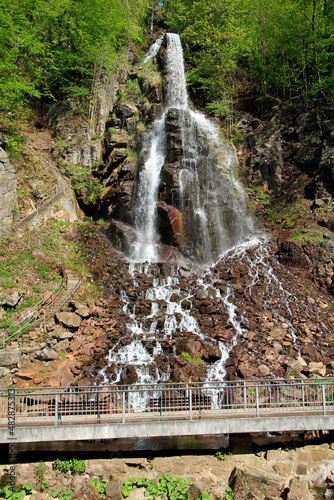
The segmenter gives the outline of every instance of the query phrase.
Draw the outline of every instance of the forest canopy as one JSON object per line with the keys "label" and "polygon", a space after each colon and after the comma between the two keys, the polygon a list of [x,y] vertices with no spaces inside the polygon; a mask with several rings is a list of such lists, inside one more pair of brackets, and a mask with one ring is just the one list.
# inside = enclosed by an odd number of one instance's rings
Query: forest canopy
{"label": "forest canopy", "polygon": [[88,95],[94,74],[100,66],[115,70],[129,42],[137,42],[141,40],[143,17],[146,12],[146,0],[0,0],[0,90],[1,108],[6,111],[21,103],[27,97],[55,100],[70,96]]}
{"label": "forest canopy", "polygon": [[169,29],[179,32],[184,45],[186,58],[188,62],[188,82],[193,87],[195,92],[205,88],[205,105],[213,111],[223,114],[231,110],[233,100],[243,78],[257,87],[263,96],[270,94],[307,108],[314,106],[334,106],[334,0],[247,0],[170,0],[168,13]]}
{"label": "forest canopy", "polygon": [[145,35],[153,35],[157,27],[179,33],[183,44],[187,68],[187,79],[193,96],[212,113],[227,117],[233,114],[233,106],[238,93],[246,86],[255,89],[263,97],[271,95],[303,108],[334,106],[334,0],[197,0],[10,0],[0,0],[0,105],[2,110],[9,110],[29,99],[51,102],[69,97],[89,97],[95,76],[103,68],[115,72],[126,63],[126,56],[131,44],[142,44]]}

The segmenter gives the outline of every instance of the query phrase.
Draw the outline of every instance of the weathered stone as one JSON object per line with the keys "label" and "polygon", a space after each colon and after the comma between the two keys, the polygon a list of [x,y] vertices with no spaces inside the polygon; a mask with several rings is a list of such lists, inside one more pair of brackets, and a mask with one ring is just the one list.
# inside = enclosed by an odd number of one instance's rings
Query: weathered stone
{"label": "weathered stone", "polygon": [[263,364],[262,364],[258,366],[258,371],[260,375],[267,376],[270,374],[270,370],[269,367]]}
{"label": "weathered stone", "polygon": [[17,182],[15,168],[12,164],[9,163],[9,159],[7,153],[0,146],[0,233],[2,229],[9,231],[12,225],[14,212],[17,204]]}
{"label": "weathered stone", "polygon": [[101,500],[100,496],[97,490],[92,485],[88,484],[84,484],[79,490],[79,491],[75,492],[73,496],[72,495],[72,500]]}
{"label": "weathered stone", "polygon": [[300,243],[293,241],[288,241],[282,243],[278,252],[279,260],[282,264],[298,268],[305,269],[311,269],[312,265],[311,261],[307,255],[305,254],[302,246]]}
{"label": "weathered stone", "polygon": [[68,312],[57,312],[56,315],[57,320],[64,325],[69,328],[73,328],[75,329],[79,328],[79,327],[81,323],[81,317],[74,313]]}
{"label": "weathered stone", "polygon": [[306,367],[304,367],[303,371],[312,373],[316,373],[322,376],[325,376],[326,374],[326,366],[321,362],[310,362],[308,366]]}
{"label": "weathered stone", "polygon": [[254,474],[249,474],[245,469],[244,471],[235,467],[230,476],[229,483],[232,489],[234,500],[248,500],[252,499],[257,500],[263,500],[266,498],[280,497],[281,491],[280,485],[272,480],[263,481],[263,475],[259,476],[255,476]]}
{"label": "weathered stone", "polygon": [[251,378],[257,374],[258,373],[258,369],[249,365],[245,362],[238,364],[238,371],[239,371],[241,376],[246,379]]}
{"label": "weathered stone", "polygon": [[35,365],[30,365],[32,366],[28,366],[21,370],[15,373],[15,377],[16,376],[23,379],[28,380],[32,379],[37,376],[40,375],[39,368]]}
{"label": "weathered stone", "polygon": [[295,360],[291,359],[287,360],[287,364],[286,373],[289,375],[295,375],[300,373],[306,369],[307,365],[307,364],[303,358],[299,357]]}
{"label": "weathered stone", "polygon": [[10,372],[11,371],[7,368],[5,367],[1,367],[0,365],[0,378],[7,376]]}
{"label": "weathered stone", "polygon": [[272,122],[260,130],[251,134],[247,137],[248,145],[251,150],[251,154],[248,160],[249,165],[251,165],[255,175],[259,175],[262,180],[265,180],[268,184],[269,189],[273,189],[275,192],[279,192],[281,188],[281,176],[283,164],[283,160],[281,144],[281,138],[280,127],[276,122]]}
{"label": "weathered stone", "polygon": [[299,499],[308,500],[312,500],[313,497],[310,492],[309,489],[308,481],[305,480],[298,477],[294,478],[293,478],[290,484],[290,489],[287,495],[287,500],[301,500]]}
{"label": "weathered stone", "polygon": [[70,368],[71,364],[71,362],[69,359],[65,359],[61,364],[57,370],[50,375],[49,381],[49,385],[52,387],[66,387],[70,386],[72,381],[73,375]]}
{"label": "weathered stone", "polygon": [[53,332],[53,337],[54,337],[60,341],[67,339],[72,339],[74,335],[74,332],[64,328],[61,326],[60,325],[56,325],[56,327],[54,331]]}
{"label": "weathered stone", "polygon": [[0,350],[0,366],[4,367],[8,365],[13,365],[17,363],[20,359],[21,353],[20,349],[17,348],[12,350],[10,349]]}
{"label": "weathered stone", "polygon": [[106,500],[123,500],[122,489],[122,482],[119,480],[111,480],[107,485],[105,494]]}
{"label": "weathered stone", "polygon": [[197,499],[202,497],[202,493],[203,493],[196,483],[194,483],[190,485],[187,492],[189,496],[189,500],[197,500]]}
{"label": "weathered stone", "polygon": [[43,361],[51,361],[59,359],[59,356],[57,352],[53,349],[44,349],[42,353],[42,357]]}
{"label": "weathered stone", "polygon": [[133,104],[129,102],[120,102],[117,106],[115,110],[117,116],[119,116],[124,119],[134,116],[134,114],[138,111],[137,107]]}
{"label": "weathered stone", "polygon": [[77,302],[75,302],[74,307],[75,307],[75,311],[74,312],[83,318],[88,318],[91,314],[92,313],[91,309],[83,304],[81,304]]}
{"label": "weathered stone", "polygon": [[1,305],[7,307],[15,307],[19,302],[23,294],[15,290],[11,290],[13,291],[8,291],[1,296],[0,301]]}
{"label": "weathered stone", "polygon": [[146,488],[142,487],[144,488],[135,488],[130,491],[130,496],[129,494],[128,500],[146,500],[145,493]]}

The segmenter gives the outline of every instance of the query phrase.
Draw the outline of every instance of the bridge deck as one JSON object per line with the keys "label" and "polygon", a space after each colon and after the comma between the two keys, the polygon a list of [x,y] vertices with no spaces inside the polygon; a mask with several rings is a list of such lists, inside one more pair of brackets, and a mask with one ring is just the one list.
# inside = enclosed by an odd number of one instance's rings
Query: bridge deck
{"label": "bridge deck", "polygon": [[266,431],[334,429],[334,379],[319,380],[293,380],[235,381],[231,382],[147,385],[139,386],[117,386],[23,389],[0,391],[0,442],[8,442],[12,439],[17,442],[106,438],[231,433],[236,432],[262,432]]}

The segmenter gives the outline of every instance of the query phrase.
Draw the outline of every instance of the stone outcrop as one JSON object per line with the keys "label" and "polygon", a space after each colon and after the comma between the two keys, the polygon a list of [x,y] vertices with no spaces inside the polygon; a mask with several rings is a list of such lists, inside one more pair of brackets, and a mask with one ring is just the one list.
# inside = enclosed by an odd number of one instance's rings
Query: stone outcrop
{"label": "stone outcrop", "polygon": [[17,183],[15,167],[10,163],[8,155],[4,149],[0,146],[0,232],[10,231],[17,206]]}
{"label": "stone outcrop", "polygon": [[267,184],[268,188],[274,191],[275,193],[279,193],[281,188],[281,177],[283,165],[283,160],[281,142],[281,134],[280,125],[274,120],[272,120],[262,128],[256,132],[252,133],[247,136],[247,140],[248,146],[251,152],[247,160],[248,165],[252,168],[254,177],[257,177]]}
{"label": "stone outcrop", "polygon": [[334,119],[321,119],[313,112],[304,112],[296,114],[290,114],[286,112],[280,112],[275,106],[272,111],[272,118],[268,121],[261,122],[245,114],[244,119],[239,121],[238,126],[241,133],[248,134],[246,140],[249,151],[247,158],[247,165],[252,171],[253,180],[257,180],[266,183],[268,187],[275,195],[280,194],[282,185],[282,173],[291,165],[312,176],[316,172],[312,186],[308,191],[308,195],[316,199],[322,199],[331,198],[334,193],[334,175],[333,171],[334,153]]}

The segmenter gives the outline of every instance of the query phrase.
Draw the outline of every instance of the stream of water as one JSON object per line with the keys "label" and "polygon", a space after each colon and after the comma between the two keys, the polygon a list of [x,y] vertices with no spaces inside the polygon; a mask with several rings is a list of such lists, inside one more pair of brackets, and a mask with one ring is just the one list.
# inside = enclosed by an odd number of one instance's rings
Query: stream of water
{"label": "stream of water", "polygon": [[[225,185],[218,183],[209,168],[205,171],[206,187],[204,191],[200,189],[199,177],[204,175],[198,168],[199,158],[186,145],[193,144],[200,130],[207,138],[217,154],[224,146],[214,125],[202,113],[189,109],[181,43],[177,34],[166,34],[166,59],[165,98],[162,115],[155,120],[147,136],[145,160],[139,173],[135,206],[135,216],[137,240],[129,257],[129,273],[132,277],[133,288],[138,288],[137,302],[130,299],[124,290],[121,294],[124,314],[127,318],[126,336],[109,351],[108,366],[114,368],[112,377],[106,375],[107,368],[101,370],[105,381],[114,384],[123,380],[128,366],[136,373],[136,384],[157,384],[170,378],[169,358],[163,347],[178,333],[190,334],[206,344],[218,346],[221,356],[219,360],[209,365],[204,380],[209,386],[211,381],[223,381],[226,376],[226,362],[233,348],[245,332],[243,325],[247,320],[243,312],[238,310],[234,296],[233,287],[228,286],[222,292],[214,268],[219,265],[229,267],[231,262],[239,259],[247,265],[248,273],[243,286],[250,297],[254,288],[260,283],[268,298],[279,294],[286,308],[281,312],[288,318],[292,316],[291,306],[297,299],[283,287],[273,270],[263,236],[255,236],[253,221],[246,209],[241,187],[233,174],[236,158],[233,150],[225,151],[224,167],[217,176],[226,180]],[[188,268],[175,264],[171,276],[157,276],[154,263],[159,261],[159,235],[157,231],[157,202],[161,170],[166,159],[166,117],[170,109],[178,109],[181,126],[183,154],[179,174],[181,208],[188,209],[186,197],[191,192],[191,205],[197,222],[196,237],[204,243],[203,258],[206,265],[189,264]],[[198,291],[213,294],[227,316],[227,324],[234,330],[229,342],[216,341],[203,332],[193,312],[193,301]],[[155,43],[146,56],[145,62],[154,57],[164,44],[163,36]],[[297,339],[292,322],[287,319],[288,328],[294,343]],[[131,402],[134,408],[143,408],[145,401],[135,399]],[[138,286],[143,274],[147,277],[145,286]],[[213,391],[211,396],[213,407],[218,404]],[[228,215],[221,210],[222,205],[229,205]],[[304,313],[307,317],[307,305],[300,305]]]}

